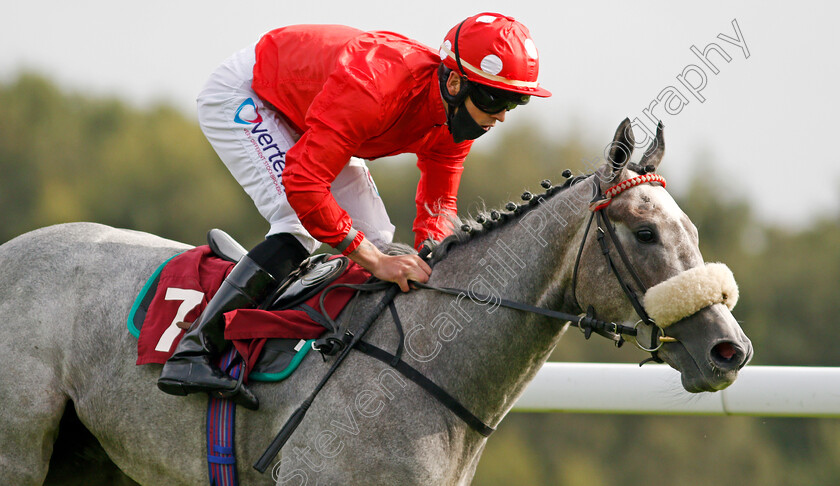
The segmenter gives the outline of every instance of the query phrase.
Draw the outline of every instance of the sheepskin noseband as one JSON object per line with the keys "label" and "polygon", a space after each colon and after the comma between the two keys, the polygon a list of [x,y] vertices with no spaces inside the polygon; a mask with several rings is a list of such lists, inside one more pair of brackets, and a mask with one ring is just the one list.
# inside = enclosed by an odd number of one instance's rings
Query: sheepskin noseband
{"label": "sheepskin noseband", "polygon": [[731,310],[736,305],[738,298],[738,288],[731,270],[724,263],[708,263],[703,266],[696,267],[683,272],[660,283],[649,289],[644,296],[644,308],[659,327],[664,328],[703,309],[708,306],[718,303],[723,303]]}

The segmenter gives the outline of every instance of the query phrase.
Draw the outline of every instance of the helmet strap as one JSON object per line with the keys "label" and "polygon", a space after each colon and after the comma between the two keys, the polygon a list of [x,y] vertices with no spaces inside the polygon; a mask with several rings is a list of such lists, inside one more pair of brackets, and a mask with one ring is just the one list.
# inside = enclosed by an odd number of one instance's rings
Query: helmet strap
{"label": "helmet strap", "polygon": [[447,84],[452,70],[448,68],[441,62],[438,69],[438,75],[441,95],[445,102],[452,108],[461,104],[465,100],[469,93],[471,84],[465,77],[461,76],[461,83],[459,91],[455,94],[450,94]]}
{"label": "helmet strap", "polygon": [[459,92],[454,95],[450,94],[447,85],[451,71],[442,62],[439,67],[439,78],[441,95],[448,106],[447,115],[447,125],[455,143],[460,143],[466,140],[474,140],[487,132],[470,115],[465,105],[466,99],[470,92],[471,84],[462,65],[460,58],[458,44],[460,30],[466,19],[458,25],[455,35],[453,49],[456,63],[461,73],[461,82]]}
{"label": "helmet strap", "polygon": [[441,63],[438,69],[438,73],[441,96],[448,106],[447,113],[447,125],[455,143],[459,143],[468,140],[472,140],[477,138],[487,132],[472,118],[465,105],[466,98],[469,95],[471,84],[465,77],[461,77],[461,85],[457,94],[450,94],[447,85],[452,70]]}
{"label": "helmet strap", "polygon": [[466,73],[463,68],[460,58],[458,45],[459,35],[461,28],[466,20],[461,22],[458,26],[456,30],[454,41],[453,50],[455,57],[456,63],[462,75],[465,79],[467,77]]}

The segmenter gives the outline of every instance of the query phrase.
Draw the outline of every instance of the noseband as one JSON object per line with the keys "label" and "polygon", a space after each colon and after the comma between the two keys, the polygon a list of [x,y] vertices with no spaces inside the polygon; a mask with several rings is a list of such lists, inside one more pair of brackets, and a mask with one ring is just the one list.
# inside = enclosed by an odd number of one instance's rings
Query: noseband
{"label": "noseband", "polygon": [[[666,336],[663,329],[652,320],[639,299],[639,295],[645,295],[647,289],[629,259],[616,233],[615,228],[606,211],[612,200],[624,191],[644,183],[659,183],[664,189],[666,182],[662,176],[652,173],[647,173],[629,179],[602,192],[599,183],[595,182],[595,196],[589,206],[591,212],[574,265],[572,285],[572,296],[578,307],[582,309],[577,299],[576,291],[579,267],[582,255],[593,220],[597,219],[596,236],[599,246],[608,266],[616,278],[622,290],[627,297],[640,319],[634,327],[635,331],[641,323],[652,328],[650,345],[646,347],[636,339],[636,345],[642,350],[650,353],[651,357],[640,364],[650,361],[662,362],[658,355],[658,351],[665,342],[676,342],[675,338]],[[629,284],[619,271],[606,239],[610,241],[632,281]],[[588,306],[587,315],[595,315],[594,307]]]}

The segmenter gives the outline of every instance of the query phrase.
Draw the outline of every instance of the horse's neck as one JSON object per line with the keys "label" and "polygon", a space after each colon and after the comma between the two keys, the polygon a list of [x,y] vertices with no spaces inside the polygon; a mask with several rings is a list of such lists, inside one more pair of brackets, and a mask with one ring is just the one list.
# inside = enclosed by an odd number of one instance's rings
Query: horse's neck
{"label": "horse's neck", "polygon": [[[525,216],[468,243],[455,247],[447,257],[436,266],[430,283],[467,290],[472,293],[462,297],[426,295],[418,310],[423,317],[415,322],[428,328],[422,356],[429,356],[435,348],[439,352],[424,366],[445,389],[449,390],[477,415],[493,425],[498,422],[545,361],[559,338],[563,323],[514,310],[498,307],[496,298],[503,298],[574,313],[571,282],[577,246],[585,215],[579,209],[575,215],[561,199],[569,196],[560,193]],[[413,342],[407,342],[408,347],[424,341],[418,331]],[[475,294],[483,294],[495,298],[483,300]],[[561,214],[565,223],[560,223],[555,217]]]}

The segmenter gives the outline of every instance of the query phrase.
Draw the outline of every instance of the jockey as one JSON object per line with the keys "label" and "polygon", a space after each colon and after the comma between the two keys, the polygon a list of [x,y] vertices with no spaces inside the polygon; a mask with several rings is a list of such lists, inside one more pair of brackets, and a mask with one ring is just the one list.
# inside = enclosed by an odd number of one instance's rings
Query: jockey
{"label": "jockey", "polygon": [[157,385],[166,393],[180,395],[203,391],[234,398],[241,405],[256,410],[257,398],[211,362],[225,348],[223,313],[237,308],[254,307],[323,242],[332,246],[380,279],[397,283],[404,292],[409,290],[408,281],[426,282],[432,269],[416,255],[385,256],[375,245],[392,241],[394,230],[364,160],[408,152],[416,154],[421,175],[416,194],[415,247],[430,239],[440,240],[451,232],[450,218],[457,214],[456,197],[464,161],[474,140],[505,120],[506,112],[529,101],[530,96],[548,97],[550,93],[538,85],[538,53],[526,27],[512,18],[496,13],[483,13],[467,18],[449,31],[438,52],[408,38],[391,32],[365,32],[337,25],[291,25],[268,32],[259,41],[229,58],[214,72],[197,98],[200,127],[222,160],[271,226],[266,238],[237,263],[198,319],[194,322],[163,369]]}

